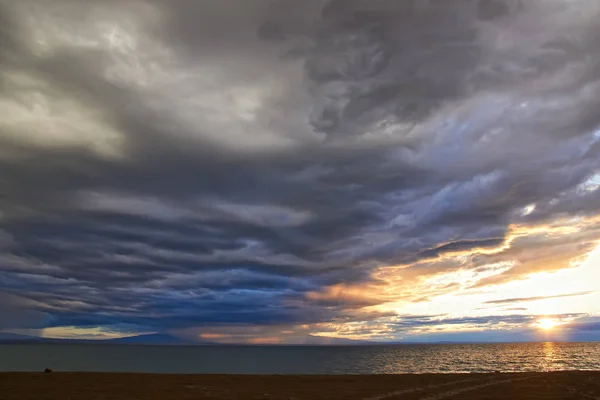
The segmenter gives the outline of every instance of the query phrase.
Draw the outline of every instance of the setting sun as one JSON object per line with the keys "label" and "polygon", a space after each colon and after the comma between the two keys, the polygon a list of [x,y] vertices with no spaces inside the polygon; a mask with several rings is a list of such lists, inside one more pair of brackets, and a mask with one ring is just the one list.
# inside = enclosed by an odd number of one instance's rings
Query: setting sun
{"label": "setting sun", "polygon": [[544,318],[537,321],[536,324],[539,328],[546,330],[550,330],[560,324],[557,320],[548,318]]}

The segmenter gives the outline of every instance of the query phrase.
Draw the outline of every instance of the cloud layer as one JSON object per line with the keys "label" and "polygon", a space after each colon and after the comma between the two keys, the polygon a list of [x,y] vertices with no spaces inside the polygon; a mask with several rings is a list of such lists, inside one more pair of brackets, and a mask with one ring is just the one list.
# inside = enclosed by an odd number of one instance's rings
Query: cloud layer
{"label": "cloud layer", "polygon": [[[430,325],[432,314],[408,327],[396,324],[409,306],[449,295],[489,290],[545,272],[578,268],[600,241],[600,101],[599,0],[531,0],[365,1],[283,0],[216,1],[113,1],[0,1],[0,295],[20,297],[40,327],[136,326],[141,331],[169,331],[209,335],[231,332],[292,332],[295,340],[313,335],[394,339]],[[555,293],[495,296],[512,305],[566,293],[558,287]],[[511,324],[510,314],[471,317]],[[432,319],[439,325],[453,325],[457,316]],[[29,320],[3,329],[33,328]],[[518,324],[530,322],[525,309]]]}

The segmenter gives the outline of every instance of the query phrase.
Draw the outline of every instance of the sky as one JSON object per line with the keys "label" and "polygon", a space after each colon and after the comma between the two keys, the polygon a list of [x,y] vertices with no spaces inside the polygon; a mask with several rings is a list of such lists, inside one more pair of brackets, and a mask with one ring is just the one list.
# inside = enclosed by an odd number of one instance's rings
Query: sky
{"label": "sky", "polygon": [[334,344],[347,342],[600,340],[600,35],[600,0],[95,0],[0,0],[0,331],[60,338],[103,339],[158,332],[197,342],[269,344]]}

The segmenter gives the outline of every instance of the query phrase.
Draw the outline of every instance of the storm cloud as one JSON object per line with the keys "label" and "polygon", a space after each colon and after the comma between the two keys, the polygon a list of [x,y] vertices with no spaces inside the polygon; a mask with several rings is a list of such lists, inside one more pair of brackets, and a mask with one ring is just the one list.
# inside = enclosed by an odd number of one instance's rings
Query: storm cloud
{"label": "storm cloud", "polygon": [[[476,290],[523,279],[535,273],[577,268],[600,242],[600,48],[600,1],[518,0],[368,0],[126,1],[21,0],[0,2],[0,293],[19,297],[39,327],[134,325],[142,331],[193,331],[201,326],[292,327],[307,335],[327,324],[361,324],[368,328],[396,314],[381,306],[391,303],[416,303],[460,290]],[[468,281],[422,286],[423,282],[449,273],[468,273]],[[12,321],[10,328],[31,328],[29,320],[20,325]],[[530,300],[528,294],[500,301]]]}

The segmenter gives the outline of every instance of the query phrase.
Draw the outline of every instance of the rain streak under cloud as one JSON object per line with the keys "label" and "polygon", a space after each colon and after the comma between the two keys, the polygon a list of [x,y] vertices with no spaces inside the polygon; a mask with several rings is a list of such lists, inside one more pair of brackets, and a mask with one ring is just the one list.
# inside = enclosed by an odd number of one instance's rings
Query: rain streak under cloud
{"label": "rain streak under cloud", "polygon": [[600,0],[202,0],[146,1],[0,0],[0,331],[59,337],[108,338],[156,331],[198,341],[261,343],[337,343],[346,339],[375,341],[422,340],[532,340],[540,337],[539,321],[551,321],[556,339],[600,340],[600,181]]}

